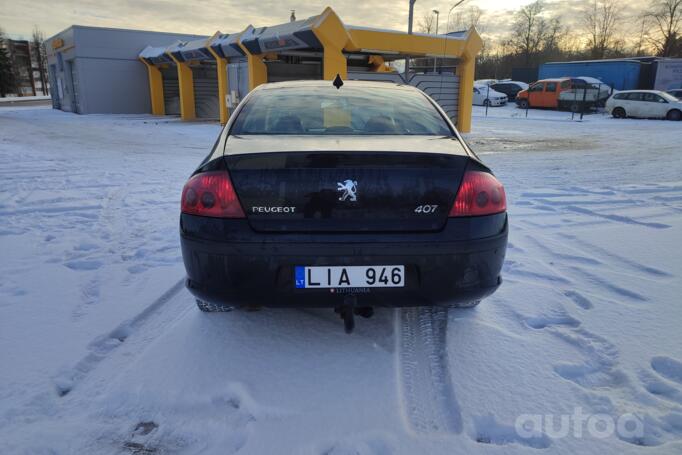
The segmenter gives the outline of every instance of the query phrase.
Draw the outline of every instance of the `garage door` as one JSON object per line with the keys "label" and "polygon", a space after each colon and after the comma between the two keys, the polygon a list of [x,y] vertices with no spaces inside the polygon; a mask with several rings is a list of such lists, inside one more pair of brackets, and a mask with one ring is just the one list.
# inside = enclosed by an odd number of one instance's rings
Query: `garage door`
{"label": "garage door", "polygon": [[218,89],[217,70],[215,62],[207,62],[197,66],[191,67],[193,76],[195,103],[195,109],[197,118],[208,119],[219,119],[219,102]]}
{"label": "garage door", "polygon": [[[414,74],[407,83],[418,88],[423,91],[435,100],[452,120],[456,124],[459,104],[458,102],[460,77],[454,74]],[[400,73],[359,72],[349,72],[347,77],[351,80],[361,80],[384,81],[398,83],[404,83],[404,78]]]}
{"label": "garage door", "polygon": [[177,69],[174,67],[160,69],[161,71],[163,81],[163,85],[165,112],[166,115],[180,115],[179,87]]}
{"label": "garage door", "polygon": [[268,82],[278,82],[294,80],[318,80],[322,79],[322,62],[289,63],[283,62],[273,61],[271,62],[266,62],[267,70]]}

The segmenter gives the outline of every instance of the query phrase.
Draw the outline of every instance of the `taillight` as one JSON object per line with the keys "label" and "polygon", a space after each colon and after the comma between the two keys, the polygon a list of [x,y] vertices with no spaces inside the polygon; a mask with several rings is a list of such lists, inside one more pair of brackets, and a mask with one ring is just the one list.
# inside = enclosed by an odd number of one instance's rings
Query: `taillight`
{"label": "taillight", "polygon": [[479,171],[466,171],[455,200],[449,215],[451,217],[474,216],[487,215],[506,211],[506,197],[503,185],[491,174]]}
{"label": "taillight", "polygon": [[181,211],[184,213],[211,217],[226,218],[244,218],[245,216],[236,194],[228,173],[224,171],[215,171],[197,174],[190,178],[183,188],[181,206]]}

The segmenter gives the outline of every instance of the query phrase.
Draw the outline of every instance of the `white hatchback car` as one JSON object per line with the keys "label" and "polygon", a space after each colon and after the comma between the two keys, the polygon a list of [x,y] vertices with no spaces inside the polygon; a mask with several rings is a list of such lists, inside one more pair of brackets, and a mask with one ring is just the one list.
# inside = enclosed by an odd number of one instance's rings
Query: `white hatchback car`
{"label": "white hatchback car", "polygon": [[615,118],[635,117],[642,118],[664,118],[670,120],[682,120],[682,102],[671,95],[661,91],[653,90],[629,90],[619,92],[610,97],[606,102],[606,110]]}
{"label": "white hatchback car", "polygon": [[509,98],[503,93],[496,91],[489,86],[481,85],[474,85],[473,90],[473,104],[475,105],[502,106],[506,104]]}

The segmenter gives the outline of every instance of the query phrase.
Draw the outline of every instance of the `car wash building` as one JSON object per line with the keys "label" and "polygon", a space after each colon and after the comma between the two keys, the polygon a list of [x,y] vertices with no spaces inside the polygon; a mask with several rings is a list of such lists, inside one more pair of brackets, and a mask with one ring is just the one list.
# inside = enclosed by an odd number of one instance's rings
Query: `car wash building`
{"label": "car wash building", "polygon": [[[475,58],[483,44],[475,29],[444,35],[409,34],[397,31],[345,25],[331,8],[326,8],[321,14],[302,20],[263,27],[249,26],[241,32],[229,34],[218,32],[208,39],[146,47],[138,56],[148,69],[152,113],[156,115],[174,115],[178,112],[169,105],[169,99],[178,96],[180,116],[184,120],[211,118],[218,112],[221,123],[226,123],[232,108],[251,90],[263,83],[293,80],[318,79],[333,80],[338,74],[342,79],[383,81],[414,85],[437,101],[462,132],[470,131]],[[413,65],[408,73],[397,71],[390,63],[407,60],[430,60],[431,64],[420,68]],[[169,80],[179,80],[177,96],[174,86],[169,90]],[[170,74],[174,66],[178,75]]]}
{"label": "car wash building", "polygon": [[[313,79],[333,80],[338,74],[342,79],[375,80],[415,85],[437,101],[462,132],[470,131],[475,58],[483,44],[475,29],[445,35],[409,34],[404,32],[344,24],[339,16],[328,6],[320,14],[301,20],[260,27],[249,26],[237,33],[216,32],[211,37],[130,30],[73,26],[47,40],[49,74],[55,108],[77,113],[150,113],[154,115],[179,115],[182,120],[218,120],[224,125],[241,99],[260,84],[290,80]],[[412,61],[407,72],[398,70],[399,62]],[[419,61],[429,63],[420,66]]]}
{"label": "car wash building", "polygon": [[46,40],[48,68],[53,108],[81,114],[98,113],[151,113],[151,105],[148,76],[138,57],[141,50],[148,46],[166,46],[173,41],[190,42],[194,40],[208,38],[194,35],[80,26],[74,25]]}

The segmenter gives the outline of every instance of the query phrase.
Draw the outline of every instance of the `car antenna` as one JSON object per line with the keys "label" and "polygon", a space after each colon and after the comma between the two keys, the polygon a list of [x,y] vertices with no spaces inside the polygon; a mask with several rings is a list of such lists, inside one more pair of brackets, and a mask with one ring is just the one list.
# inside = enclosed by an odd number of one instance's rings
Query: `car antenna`
{"label": "car antenna", "polygon": [[341,88],[344,84],[343,80],[341,78],[340,74],[337,73],[337,74],[334,80],[333,81],[333,87],[334,85],[337,89],[337,90]]}

